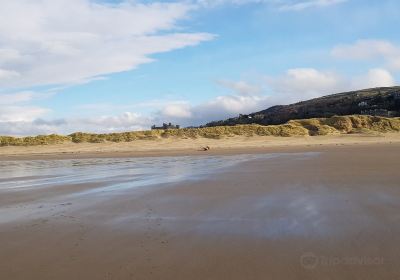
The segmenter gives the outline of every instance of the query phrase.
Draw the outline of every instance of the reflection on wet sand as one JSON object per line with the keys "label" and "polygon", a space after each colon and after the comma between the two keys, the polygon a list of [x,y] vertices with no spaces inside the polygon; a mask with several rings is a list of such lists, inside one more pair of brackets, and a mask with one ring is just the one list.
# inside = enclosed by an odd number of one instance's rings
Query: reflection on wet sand
{"label": "reflection on wet sand", "polygon": [[[122,159],[106,159],[2,162],[0,172],[0,238],[2,249],[0,253],[0,279],[15,279],[224,279],[323,279],[335,277],[342,279],[390,279],[399,273],[400,193],[398,186],[397,157],[398,147],[377,146],[372,149],[367,147],[333,149],[316,153],[288,153],[257,155],[180,157]],[[357,263],[345,260],[362,260]]]}

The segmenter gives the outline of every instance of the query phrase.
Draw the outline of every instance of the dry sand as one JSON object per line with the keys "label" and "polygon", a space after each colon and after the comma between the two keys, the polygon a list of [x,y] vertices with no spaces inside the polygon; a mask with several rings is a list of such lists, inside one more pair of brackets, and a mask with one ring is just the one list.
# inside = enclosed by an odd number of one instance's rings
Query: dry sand
{"label": "dry sand", "polygon": [[[97,189],[102,184],[73,184],[16,190],[0,190],[0,201],[0,279],[174,279],[363,279],[400,279],[400,182],[399,163],[400,143],[391,139],[392,143],[354,145],[361,139],[346,138],[346,146],[314,142],[294,148],[290,146],[292,139],[285,140],[289,147],[280,147],[275,151],[291,153],[282,156],[249,161],[199,179],[173,184],[162,184],[142,189],[136,188],[90,195],[79,195],[82,191]],[[297,154],[303,151],[316,151],[316,154]]]}
{"label": "dry sand", "polygon": [[204,138],[192,139],[175,139],[171,138],[155,140],[139,140],[131,142],[126,142],[114,143],[110,142],[104,143],[69,143],[56,145],[19,147],[17,146],[0,147],[0,160],[17,159],[51,159],[74,158],[122,157],[188,155],[194,155],[203,154],[200,148],[209,145],[212,149],[206,153],[213,154],[225,154],[254,153],[276,151],[282,150],[282,151],[312,148],[320,146],[357,145],[391,143],[400,143],[400,133],[386,133],[384,134],[350,134],[323,136],[291,137],[253,136],[249,137],[239,136],[220,139],[208,139]]}

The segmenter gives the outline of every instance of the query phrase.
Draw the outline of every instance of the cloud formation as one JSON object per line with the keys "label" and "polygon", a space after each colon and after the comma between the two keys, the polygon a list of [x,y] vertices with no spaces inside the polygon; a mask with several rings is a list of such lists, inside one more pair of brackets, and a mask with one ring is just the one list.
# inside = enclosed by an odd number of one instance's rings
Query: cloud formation
{"label": "cloud formation", "polygon": [[390,72],[388,70],[380,68],[373,68],[375,69],[370,69],[367,74],[365,74],[359,77],[355,77],[352,81],[351,88],[354,89],[367,88],[382,87],[386,87],[395,86],[396,82],[394,78]]}
{"label": "cloud formation", "polygon": [[293,2],[287,4],[283,4],[280,8],[281,10],[294,11],[299,11],[304,10],[310,8],[326,7],[342,3],[347,2],[347,0],[309,0],[307,1],[291,1]]}
{"label": "cloud formation", "polygon": [[165,52],[193,45],[212,39],[213,35],[205,33],[186,33],[176,32],[179,20],[185,19],[193,6],[186,3],[157,3],[143,4],[133,1],[125,1],[114,5],[86,0],[21,0],[17,1],[3,1],[0,6],[0,87],[27,87],[39,85],[77,83],[107,74],[135,69],[138,65],[152,61],[151,54]]}
{"label": "cloud formation", "polygon": [[3,106],[2,104],[0,112],[0,122],[22,122],[27,121],[29,122],[38,118],[49,112],[49,110],[45,108],[34,106],[21,106],[9,105]]}
{"label": "cloud formation", "polygon": [[395,71],[400,71],[400,46],[398,46],[389,41],[383,40],[359,40],[351,44],[345,44],[339,45],[334,48],[331,53],[334,57],[342,59],[353,60],[357,60],[368,61],[376,59],[384,60],[385,67]]}
{"label": "cloud formation", "polygon": [[294,69],[289,69],[284,75],[273,77],[267,77],[267,82],[273,92],[281,96],[285,96],[285,100],[298,101],[299,97],[303,99],[313,98],[332,93],[354,90],[365,88],[382,87],[394,86],[396,83],[394,78],[388,70],[381,68],[377,68],[369,69],[366,73],[353,77],[347,77],[333,71],[322,71],[312,68],[296,68]]}
{"label": "cloud formation", "polygon": [[184,126],[196,126],[203,125],[208,122],[235,116],[239,114],[248,113],[261,110],[271,105],[274,101],[274,97],[266,94],[263,90],[264,84],[257,84],[242,80],[236,81],[222,79],[216,81],[217,85],[229,91],[228,94],[218,96],[200,104],[193,104],[184,101],[176,102],[172,102],[165,104],[163,108],[156,113],[153,120],[158,122],[167,121],[171,121],[176,122]]}
{"label": "cloud formation", "polygon": [[227,4],[235,5],[256,4],[269,4],[278,9],[284,11],[299,11],[311,8],[317,8],[326,7],[346,2],[349,0],[198,0],[194,2],[200,6],[207,7],[213,7],[222,5]]}
{"label": "cloud formation", "polygon": [[181,102],[166,104],[164,108],[157,113],[153,120],[158,122],[165,121],[171,121],[179,123],[183,125],[201,125],[214,120],[224,119],[242,114],[259,111],[278,104],[287,104],[318,97],[329,94],[340,92],[366,88],[395,85],[395,80],[389,71],[380,68],[370,69],[367,73],[354,77],[348,78],[333,71],[322,71],[312,68],[295,68],[287,70],[284,74],[276,76],[267,76],[260,84],[253,84],[242,80],[238,81],[222,80],[216,81],[219,85],[231,91],[230,94],[218,96],[202,104],[192,105],[188,102]]}
{"label": "cloud formation", "polygon": [[261,93],[262,89],[259,85],[254,85],[242,80],[238,81],[222,80],[217,80],[217,83],[221,86],[231,90],[237,94],[246,96],[247,95],[253,95]]}
{"label": "cloud formation", "polygon": [[43,109],[38,107],[38,112],[31,108],[30,113],[31,115],[21,119],[11,119],[3,118],[0,113],[0,135],[14,135],[18,136],[27,135],[50,134],[53,133],[66,134],[78,131],[89,132],[105,132],[128,131],[148,129],[153,121],[150,118],[133,112],[126,112],[122,114],[113,116],[105,116],[85,118],[74,118],[46,120],[39,117],[46,112],[39,111]]}
{"label": "cloud formation", "polygon": [[[318,97],[339,92],[365,88],[395,85],[395,80],[389,71],[379,68],[370,69],[365,73],[354,77],[348,78],[333,71],[323,71],[312,68],[293,68],[280,75],[266,77],[256,84],[242,80],[236,81],[220,80],[216,83],[231,92],[227,94],[218,96],[200,104],[192,104],[188,101],[183,100],[177,101],[149,101],[141,106],[156,109],[153,113],[145,115],[129,111],[118,115],[102,115],[95,117],[57,119],[48,121],[43,118],[49,111],[45,108],[24,105],[24,102],[33,97],[28,93],[21,93],[12,103],[4,105],[0,113],[0,134],[19,135],[56,133],[69,133],[77,131],[96,132],[110,132],[149,129],[152,124],[160,124],[164,122],[174,122],[184,126],[201,125],[214,120],[224,119],[242,114],[259,111],[278,104],[287,104]],[[86,108],[97,109],[95,108],[107,109],[108,104],[89,104]],[[128,105],[124,108],[136,107]]]}
{"label": "cloud formation", "polygon": [[290,100],[297,99],[300,97],[306,99],[320,96],[332,92],[344,90],[345,84],[341,77],[336,72],[322,71],[312,68],[295,68],[287,70],[285,74],[273,77],[267,77],[266,80],[267,84],[271,87],[272,91],[280,95],[284,95],[286,99]]}

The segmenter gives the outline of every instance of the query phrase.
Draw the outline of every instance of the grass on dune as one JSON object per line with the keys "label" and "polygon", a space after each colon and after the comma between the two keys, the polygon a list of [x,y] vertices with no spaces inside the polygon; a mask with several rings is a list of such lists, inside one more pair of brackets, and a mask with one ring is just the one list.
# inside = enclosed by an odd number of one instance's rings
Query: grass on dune
{"label": "grass on dune", "polygon": [[42,135],[31,137],[20,137],[0,136],[0,146],[26,146],[58,144],[71,142],[76,143],[128,142],[142,140],[152,140],[166,138],[178,138],[182,139],[193,138],[201,138],[222,139],[226,137],[239,136],[275,136],[279,137],[328,135],[357,133],[368,134],[391,132],[400,132],[400,118],[389,118],[373,116],[357,115],[350,116],[334,116],[330,118],[317,118],[297,120],[293,120],[281,125],[274,125],[264,126],[255,124],[247,125],[225,126],[194,128],[188,128],[165,130],[153,130],[103,134],[98,134],[77,132],[67,136],[63,136],[54,134],[50,135]]}
{"label": "grass on dune", "polygon": [[52,134],[50,135],[40,135],[32,137],[31,136],[27,137],[16,137],[4,136],[0,136],[0,146],[24,146],[45,145],[58,144],[71,141],[71,137],[67,136],[55,135],[57,134]]}

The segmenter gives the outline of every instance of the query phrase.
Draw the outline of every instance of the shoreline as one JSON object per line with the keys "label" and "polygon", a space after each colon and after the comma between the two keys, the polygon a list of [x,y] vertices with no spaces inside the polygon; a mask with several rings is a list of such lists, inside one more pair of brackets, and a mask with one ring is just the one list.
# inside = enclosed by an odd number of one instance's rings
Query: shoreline
{"label": "shoreline", "polygon": [[[363,145],[400,145],[400,133],[387,133],[376,135],[354,134],[327,136],[285,137],[257,136],[247,137],[239,136],[221,139],[208,139],[204,138],[192,139],[173,139],[151,140],[141,140],[130,142],[110,143],[72,143],[52,145],[34,146],[23,147],[19,146],[14,146],[0,147],[0,161],[15,160],[45,160],[68,159],[103,158],[151,157],[186,156],[249,154],[261,153],[282,152],[317,151]],[[208,151],[202,151],[201,147],[209,145],[212,148]]]}

